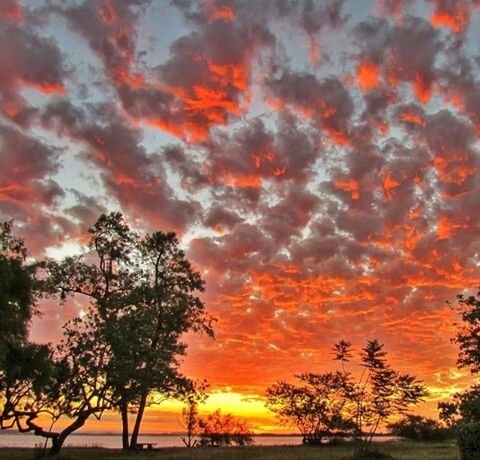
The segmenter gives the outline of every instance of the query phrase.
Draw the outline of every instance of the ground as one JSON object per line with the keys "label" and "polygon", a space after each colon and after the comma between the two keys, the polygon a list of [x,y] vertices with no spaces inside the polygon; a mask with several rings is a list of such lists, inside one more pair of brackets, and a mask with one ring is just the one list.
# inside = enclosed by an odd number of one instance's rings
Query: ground
{"label": "ground", "polygon": [[[328,447],[312,447],[292,446],[221,448],[188,449],[184,448],[168,448],[152,451],[125,453],[120,451],[94,448],[65,448],[57,459],[61,460],[117,459],[122,460],[174,460],[251,460],[345,460],[352,457],[352,447],[347,445]],[[383,443],[378,446],[381,451],[389,454],[396,460],[459,460],[458,450],[454,442],[432,443],[404,442],[393,442],[391,443]],[[0,452],[0,460],[18,460],[40,458],[40,451],[32,449],[18,449],[2,448]]]}

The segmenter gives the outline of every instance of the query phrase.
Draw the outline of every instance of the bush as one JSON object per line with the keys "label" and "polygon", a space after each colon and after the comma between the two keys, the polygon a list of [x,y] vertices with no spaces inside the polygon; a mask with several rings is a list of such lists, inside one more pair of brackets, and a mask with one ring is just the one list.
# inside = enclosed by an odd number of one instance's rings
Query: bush
{"label": "bush", "polygon": [[245,422],[229,414],[222,415],[219,409],[212,414],[198,420],[200,431],[199,435],[200,439],[200,446],[207,446],[214,447],[234,445],[243,446],[253,444],[252,433]]}
{"label": "bush", "polygon": [[457,428],[457,440],[462,460],[480,460],[480,422],[461,423]]}
{"label": "bush", "polygon": [[435,420],[415,415],[408,415],[399,421],[388,425],[391,434],[415,441],[441,441],[455,436],[451,429],[443,427]]}

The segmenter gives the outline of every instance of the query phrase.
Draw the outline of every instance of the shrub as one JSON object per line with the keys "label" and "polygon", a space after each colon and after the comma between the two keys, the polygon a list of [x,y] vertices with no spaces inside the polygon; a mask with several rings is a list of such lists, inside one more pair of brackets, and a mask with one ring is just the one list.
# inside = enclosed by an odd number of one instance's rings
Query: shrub
{"label": "shrub", "polygon": [[442,427],[436,420],[414,415],[408,415],[397,422],[387,425],[393,435],[416,441],[440,441],[455,436],[451,429]]}
{"label": "shrub", "polygon": [[461,423],[457,428],[457,440],[462,460],[480,460],[480,422]]}
{"label": "shrub", "polygon": [[200,418],[198,422],[200,430],[199,436],[200,438],[200,446],[208,446],[213,447],[235,445],[241,446],[253,444],[252,433],[245,422],[229,414],[222,415],[220,410],[218,410],[204,418]]}

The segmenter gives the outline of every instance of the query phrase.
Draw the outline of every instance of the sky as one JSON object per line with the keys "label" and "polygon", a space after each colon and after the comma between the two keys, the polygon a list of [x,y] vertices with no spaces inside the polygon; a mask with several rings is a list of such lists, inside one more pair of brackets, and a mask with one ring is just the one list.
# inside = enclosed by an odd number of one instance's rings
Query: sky
{"label": "sky", "polygon": [[[35,257],[61,257],[83,251],[87,230],[102,212],[122,211],[133,228],[143,231],[176,231],[186,254],[206,281],[205,304],[217,319],[215,340],[188,336],[189,350],[181,369],[191,377],[209,380],[213,393],[205,410],[222,406],[224,411],[246,416],[256,431],[281,430],[263,404],[265,389],[279,379],[292,380],[294,373],[332,369],[332,345],[344,337],[360,349],[369,338],[382,342],[398,370],[415,374],[429,386],[432,394],[420,409],[434,415],[436,403],[471,383],[468,369],[456,369],[455,313],[447,301],[478,287],[480,276],[479,202],[480,58],[480,0],[261,0],[1,0],[0,11],[0,220],[14,219],[16,230]],[[85,307],[80,299],[65,308],[47,300],[32,327],[32,339],[43,342],[59,340],[62,324]],[[178,404],[168,403],[147,412],[145,431],[178,430]],[[117,429],[119,416],[109,414],[103,422],[88,425],[89,430]]]}

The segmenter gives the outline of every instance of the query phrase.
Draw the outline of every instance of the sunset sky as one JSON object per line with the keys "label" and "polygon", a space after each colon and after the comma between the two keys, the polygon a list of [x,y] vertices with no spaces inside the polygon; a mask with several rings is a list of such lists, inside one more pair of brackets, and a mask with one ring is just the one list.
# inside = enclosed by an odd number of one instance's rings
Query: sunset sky
{"label": "sunset sky", "polygon": [[[217,0],[1,0],[0,11],[0,220],[15,219],[15,232],[24,238],[32,255],[58,257],[82,251],[86,231],[103,211],[121,210],[134,229],[176,231],[188,256],[206,280],[205,304],[217,318],[215,340],[192,337],[182,370],[189,376],[208,380],[214,392],[207,407],[246,416],[257,431],[280,430],[262,402],[266,387],[297,372],[332,369],[330,346],[343,337],[361,348],[367,339],[378,338],[385,346],[395,367],[425,380],[432,394],[419,411],[433,415],[436,402],[470,383],[469,371],[456,369],[454,310],[445,303],[463,291],[477,288],[480,280],[480,149],[480,0],[428,0]],[[58,341],[63,323],[86,307],[80,298],[65,308],[50,300],[42,305],[43,316],[33,322],[32,339],[39,341]],[[144,431],[178,430],[179,405],[169,403],[148,411]],[[104,421],[88,424],[90,430],[120,429],[119,416],[110,414]]]}

